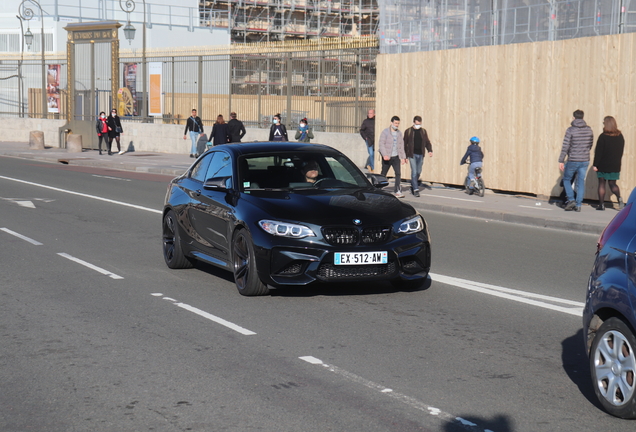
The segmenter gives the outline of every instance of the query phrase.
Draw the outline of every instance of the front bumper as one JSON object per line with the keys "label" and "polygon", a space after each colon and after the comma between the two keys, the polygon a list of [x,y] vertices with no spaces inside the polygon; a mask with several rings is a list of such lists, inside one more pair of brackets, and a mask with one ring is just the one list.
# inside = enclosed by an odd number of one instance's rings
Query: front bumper
{"label": "front bumper", "polygon": [[[357,282],[399,279],[414,280],[426,278],[430,269],[431,255],[431,249],[427,234],[417,234],[393,240],[383,245],[359,247],[337,247],[329,245],[315,245],[304,247],[296,245],[282,246],[275,246],[271,248],[257,248],[257,267],[259,275],[262,281],[275,286],[294,285],[305,285],[315,281],[328,282],[339,282],[348,281]],[[334,265],[334,252],[371,252],[374,251],[388,251],[388,263],[372,265]]]}

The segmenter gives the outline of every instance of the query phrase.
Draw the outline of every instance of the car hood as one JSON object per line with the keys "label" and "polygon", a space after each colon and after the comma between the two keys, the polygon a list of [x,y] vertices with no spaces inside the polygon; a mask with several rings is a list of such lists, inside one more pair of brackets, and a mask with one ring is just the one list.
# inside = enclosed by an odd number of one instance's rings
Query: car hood
{"label": "car hood", "polygon": [[334,190],[313,190],[289,192],[285,191],[252,191],[248,194],[242,194],[242,199],[259,208],[269,216],[274,219],[309,223],[318,225],[335,224],[352,224],[353,219],[359,219],[362,224],[394,223],[417,213],[413,207],[390,194],[372,189],[364,189],[348,190],[336,189]]}

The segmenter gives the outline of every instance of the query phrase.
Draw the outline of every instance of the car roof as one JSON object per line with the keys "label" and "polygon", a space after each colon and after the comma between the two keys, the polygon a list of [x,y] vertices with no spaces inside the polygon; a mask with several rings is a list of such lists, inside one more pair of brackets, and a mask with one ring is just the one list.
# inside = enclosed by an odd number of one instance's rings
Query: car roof
{"label": "car roof", "polygon": [[224,150],[237,156],[242,155],[250,155],[265,154],[285,152],[315,152],[340,156],[341,152],[329,146],[320,144],[293,142],[243,142],[239,143],[226,144],[213,147],[214,150]]}

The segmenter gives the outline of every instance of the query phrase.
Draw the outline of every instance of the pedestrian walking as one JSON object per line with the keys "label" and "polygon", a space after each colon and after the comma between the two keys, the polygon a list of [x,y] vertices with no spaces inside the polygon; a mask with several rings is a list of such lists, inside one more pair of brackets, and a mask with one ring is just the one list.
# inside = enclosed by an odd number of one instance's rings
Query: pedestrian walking
{"label": "pedestrian walking", "polygon": [[108,125],[105,113],[101,111],[96,123],[96,129],[99,141],[98,143],[99,155],[102,155],[102,141],[108,147]]}
{"label": "pedestrian walking", "polygon": [[190,156],[191,158],[198,157],[197,148],[197,144],[199,135],[204,133],[204,128],[201,119],[197,115],[197,109],[192,109],[191,116],[187,120],[183,139],[186,140],[189,132],[190,138],[192,142]]}
{"label": "pedestrian walking", "polygon": [[401,164],[406,164],[407,160],[404,149],[404,142],[402,134],[398,129],[401,119],[397,116],[392,116],[390,126],[382,131],[379,140],[379,151],[382,158],[382,164],[381,175],[385,177],[390,167],[392,167],[395,173],[394,195],[399,198],[403,198],[404,194],[401,191]]}
{"label": "pedestrian walking", "polygon": [[404,134],[404,147],[406,156],[409,160],[411,171],[411,192],[415,197],[419,197],[419,178],[421,174],[425,153],[424,148],[428,151],[429,156],[432,157],[433,153],[432,145],[428,137],[426,129],[422,128],[421,124],[422,120],[421,116],[415,116],[413,119],[413,126],[407,129]]}
{"label": "pedestrian walking", "polygon": [[365,145],[368,152],[368,156],[367,161],[365,166],[371,174],[374,172],[374,156],[375,134],[375,110],[371,108],[368,112],[367,118],[363,121],[360,130],[360,134],[364,141],[365,141]]}
{"label": "pedestrian walking", "polygon": [[596,210],[605,210],[604,203],[606,190],[605,185],[606,179],[611,191],[617,198],[619,210],[624,207],[624,203],[620,193],[620,189],[615,182],[620,179],[621,164],[624,148],[624,138],[621,132],[617,127],[616,120],[611,116],[606,116],[603,121],[603,132],[599,135],[596,146],[593,164],[593,170],[597,173],[598,181],[598,189],[599,203]]}
{"label": "pedestrian walking", "polygon": [[482,167],[484,154],[480,146],[479,147],[480,139],[474,135],[469,141],[470,143],[465,153],[460,162],[460,166],[468,162],[469,160],[469,164],[468,176],[470,181],[468,187],[465,192],[471,196],[475,191],[476,179],[476,169]]}
{"label": "pedestrian walking", "polygon": [[211,134],[211,141],[214,146],[230,143],[229,125],[225,122],[223,116],[219,114],[216,121],[213,126]]}
{"label": "pedestrian walking", "polygon": [[[564,211],[575,211],[580,212],[585,189],[585,178],[590,159],[590,153],[593,143],[593,132],[583,119],[585,113],[581,110],[576,110],[573,114],[573,120],[570,127],[566,131],[559,160],[559,168],[563,173],[563,185],[566,192],[566,203],[564,207]],[[574,192],[572,186],[572,179],[575,174],[577,178],[576,185],[577,192],[575,201]],[[567,157],[567,164],[565,161]]]}
{"label": "pedestrian walking", "polygon": [[310,143],[310,139],[314,139],[313,130],[309,127],[307,119],[303,118],[299,124],[298,130],[296,131],[295,138],[297,141],[305,143]]}
{"label": "pedestrian walking", "polygon": [[108,129],[108,155],[112,155],[112,142],[114,138],[116,141],[119,156],[126,151],[121,149],[120,140],[120,135],[123,134],[123,128],[119,117],[116,109],[112,109],[110,114],[107,119]]}
{"label": "pedestrian walking", "polygon": [[228,142],[235,143],[240,143],[242,139],[246,134],[246,130],[242,121],[238,120],[236,112],[230,112],[230,119],[228,123],[230,141]]}
{"label": "pedestrian walking", "polygon": [[270,129],[269,141],[288,141],[288,137],[287,132],[285,125],[281,121],[281,115],[276,113],[273,117],[272,123],[273,123]]}

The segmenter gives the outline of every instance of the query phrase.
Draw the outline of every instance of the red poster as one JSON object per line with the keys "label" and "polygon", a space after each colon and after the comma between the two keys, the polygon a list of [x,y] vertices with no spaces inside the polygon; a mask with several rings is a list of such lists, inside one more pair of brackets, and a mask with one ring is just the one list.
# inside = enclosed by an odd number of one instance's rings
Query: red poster
{"label": "red poster", "polygon": [[123,110],[120,109],[120,115],[131,116],[136,116],[138,115],[136,91],[137,63],[125,63],[124,66],[123,87],[129,91],[120,92],[120,106]]}
{"label": "red poster", "polygon": [[52,65],[47,65],[47,104],[49,113],[60,113],[60,93],[59,89],[61,65],[57,64]]}

